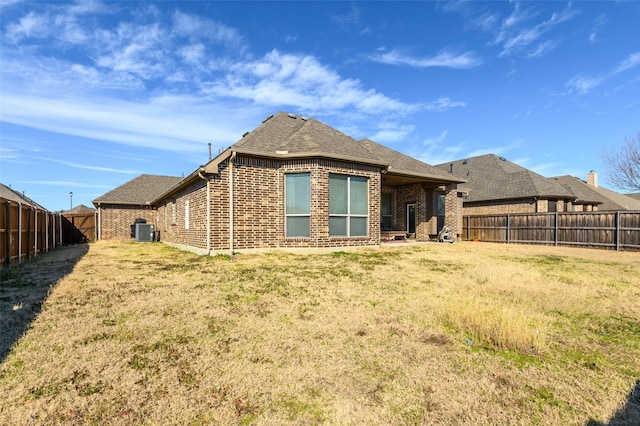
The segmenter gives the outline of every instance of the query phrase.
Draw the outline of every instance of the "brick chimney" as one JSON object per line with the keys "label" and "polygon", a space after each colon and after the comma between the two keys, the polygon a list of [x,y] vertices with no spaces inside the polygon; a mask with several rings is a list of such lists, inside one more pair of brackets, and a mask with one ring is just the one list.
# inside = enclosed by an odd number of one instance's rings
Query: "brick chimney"
{"label": "brick chimney", "polygon": [[596,188],[598,188],[598,173],[593,170],[591,170],[587,175],[587,184],[592,186]]}

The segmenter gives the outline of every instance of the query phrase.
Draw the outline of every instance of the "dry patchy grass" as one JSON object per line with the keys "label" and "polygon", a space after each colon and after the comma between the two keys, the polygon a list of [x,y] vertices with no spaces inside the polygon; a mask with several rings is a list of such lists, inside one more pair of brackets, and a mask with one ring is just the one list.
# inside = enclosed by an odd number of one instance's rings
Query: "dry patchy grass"
{"label": "dry patchy grass", "polygon": [[95,242],[73,270],[53,288],[27,332],[18,340],[0,367],[0,423],[5,424],[359,424],[509,424],[579,425],[632,418],[639,408],[629,393],[640,374],[640,254],[591,250],[475,243],[401,245],[326,254],[295,254],[280,252],[209,257],[182,252],[160,244],[121,244]]}

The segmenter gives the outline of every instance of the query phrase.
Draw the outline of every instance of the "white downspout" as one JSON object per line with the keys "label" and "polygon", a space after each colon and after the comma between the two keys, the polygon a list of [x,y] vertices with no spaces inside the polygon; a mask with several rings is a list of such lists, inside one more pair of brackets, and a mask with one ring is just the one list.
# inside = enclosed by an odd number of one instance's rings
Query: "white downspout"
{"label": "white downspout", "polygon": [[18,231],[17,235],[18,239],[18,258],[17,260],[19,265],[21,263],[22,243],[22,203],[18,201]]}
{"label": "white downspout", "polygon": [[[211,255],[211,213],[210,204],[211,200],[210,193],[210,179],[202,174],[205,169],[201,167],[199,173],[198,171],[198,176],[202,179],[206,181],[206,235],[206,245],[207,255]],[[211,149],[211,144],[209,144],[209,149]]]}
{"label": "white downspout", "polygon": [[229,162],[229,248],[232,255],[234,251],[234,241],[233,243],[234,235],[234,202],[233,200],[234,194],[233,187],[234,189],[233,180],[233,163],[236,157],[236,152],[232,152]]}
{"label": "white downspout", "polygon": [[97,231],[96,229],[97,234],[96,236],[97,240],[101,240],[102,238],[102,223],[101,205],[98,205],[98,213],[97,211],[98,218],[97,223],[98,221]]}

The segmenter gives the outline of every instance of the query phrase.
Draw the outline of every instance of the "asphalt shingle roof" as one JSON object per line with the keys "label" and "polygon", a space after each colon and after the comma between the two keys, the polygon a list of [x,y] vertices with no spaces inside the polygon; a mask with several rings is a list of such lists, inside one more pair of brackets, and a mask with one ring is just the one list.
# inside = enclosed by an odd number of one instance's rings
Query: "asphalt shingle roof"
{"label": "asphalt shingle roof", "polygon": [[481,156],[474,157],[441,164],[435,167],[467,180],[465,184],[461,184],[458,188],[470,190],[466,201],[489,201],[535,197],[555,199],[575,199],[574,194],[562,185],[494,154],[489,154]]}
{"label": "asphalt shingle roof", "polygon": [[145,205],[150,204],[162,194],[183,179],[180,177],[143,174],[108,192],[93,200],[93,204],[97,206],[100,204],[116,204],[139,205]]}
{"label": "asphalt shingle roof", "polygon": [[627,195],[621,194],[599,186],[597,188],[574,176],[567,175],[552,178],[571,190],[578,197],[578,201],[591,200],[601,203],[598,207],[598,211],[640,210],[640,200],[635,199]]}
{"label": "asphalt shingle roof", "polygon": [[333,158],[384,166],[389,166],[389,172],[400,172],[439,179],[446,181],[465,181],[445,173],[434,167],[423,162],[383,146],[368,139],[357,141],[345,134],[313,118],[306,118],[285,112],[281,112],[268,118],[255,130],[247,134],[230,148],[237,152],[270,157],[317,156]]}
{"label": "asphalt shingle roof", "polygon": [[18,202],[43,210],[47,210],[39,204],[30,198],[23,194],[3,184],[0,184],[0,197],[11,201]]}

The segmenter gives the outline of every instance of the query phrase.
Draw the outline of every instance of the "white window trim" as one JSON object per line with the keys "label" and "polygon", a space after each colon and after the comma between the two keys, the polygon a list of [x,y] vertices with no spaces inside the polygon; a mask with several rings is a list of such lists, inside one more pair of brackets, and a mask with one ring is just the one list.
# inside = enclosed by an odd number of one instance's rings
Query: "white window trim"
{"label": "white window trim", "polygon": [[184,222],[184,227],[187,231],[189,229],[190,225],[190,204],[189,200],[186,200],[185,203]]}

